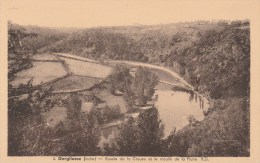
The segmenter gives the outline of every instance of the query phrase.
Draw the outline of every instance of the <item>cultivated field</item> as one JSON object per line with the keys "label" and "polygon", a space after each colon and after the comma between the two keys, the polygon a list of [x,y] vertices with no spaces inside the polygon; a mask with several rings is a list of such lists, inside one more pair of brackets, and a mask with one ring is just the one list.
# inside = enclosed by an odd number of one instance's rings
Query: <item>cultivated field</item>
{"label": "cultivated field", "polygon": [[68,65],[71,72],[76,75],[86,76],[100,78],[105,78],[110,74],[111,70],[111,68],[100,64],[88,62],[78,61],[80,60],[71,59],[63,57],[60,57],[60,59],[64,60]]}
{"label": "cultivated field", "polygon": [[33,67],[29,69],[19,72],[15,80],[11,82],[12,85],[16,87],[20,85],[18,84],[25,84],[31,79],[33,79],[32,84],[34,86],[39,85],[39,84],[48,82],[61,77],[67,75],[67,73],[63,67],[61,63],[49,62],[33,62]]}

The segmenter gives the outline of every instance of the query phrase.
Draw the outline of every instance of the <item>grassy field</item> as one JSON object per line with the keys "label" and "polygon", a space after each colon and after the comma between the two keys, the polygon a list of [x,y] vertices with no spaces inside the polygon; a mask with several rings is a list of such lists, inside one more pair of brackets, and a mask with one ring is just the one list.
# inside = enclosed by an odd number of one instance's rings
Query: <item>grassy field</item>
{"label": "grassy field", "polygon": [[81,89],[88,89],[92,87],[96,84],[99,83],[100,79],[96,78],[89,77],[83,76],[78,76],[72,75],[63,79],[49,85],[49,86],[53,87],[54,91],[67,91]]}
{"label": "grassy field", "polygon": [[68,64],[69,68],[73,74],[77,75],[93,77],[99,78],[103,78],[107,77],[110,73],[111,72],[111,68],[100,64],[88,62],[85,62],[77,60],[67,58],[63,57],[59,57],[63,60]]}
{"label": "grassy field", "polygon": [[12,85],[16,87],[20,85],[18,84],[25,84],[31,79],[33,79],[32,83],[34,86],[38,85],[42,83],[45,83],[50,81],[61,77],[66,75],[67,73],[63,67],[62,64],[58,63],[50,62],[33,62],[33,67],[29,69],[19,72],[15,80],[11,82]]}
{"label": "grassy field", "polygon": [[103,90],[98,89],[94,89],[93,91],[95,95],[104,101],[107,105],[112,107],[118,105],[120,107],[121,113],[126,113],[127,111],[126,103],[124,99],[123,100],[123,96],[116,96],[112,95],[108,89],[101,89]]}

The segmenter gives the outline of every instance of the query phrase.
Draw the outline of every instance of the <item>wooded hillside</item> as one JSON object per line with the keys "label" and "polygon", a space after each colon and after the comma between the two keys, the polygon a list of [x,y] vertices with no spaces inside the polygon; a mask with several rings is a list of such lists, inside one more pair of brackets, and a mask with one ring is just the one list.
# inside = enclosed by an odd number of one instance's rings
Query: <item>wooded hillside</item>
{"label": "wooded hillside", "polygon": [[[50,33],[51,29],[37,29],[37,32],[40,37],[36,37],[34,41],[25,40],[25,50],[33,52],[64,52],[98,60],[114,59],[117,60],[130,60],[162,65],[170,68],[181,75],[199,92],[210,99],[211,104],[204,120],[194,125],[188,125],[176,133],[174,133],[165,140],[164,145],[165,151],[164,155],[193,156],[248,156],[250,152],[249,130],[250,126],[249,106],[250,100],[250,26],[249,21],[240,21],[224,22],[226,21],[212,22],[203,21],[199,22],[148,26],[106,27],[86,29],[81,29],[70,31],[62,31]],[[36,32],[34,28],[28,27],[23,27],[29,31]]]}

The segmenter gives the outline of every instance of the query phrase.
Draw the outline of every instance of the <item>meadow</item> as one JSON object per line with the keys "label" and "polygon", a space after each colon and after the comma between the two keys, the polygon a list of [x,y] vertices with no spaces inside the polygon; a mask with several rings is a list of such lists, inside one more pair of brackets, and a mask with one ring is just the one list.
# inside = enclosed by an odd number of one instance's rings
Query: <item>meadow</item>
{"label": "meadow", "polygon": [[63,57],[59,57],[60,59],[65,61],[72,73],[76,75],[87,76],[91,77],[100,78],[102,79],[107,77],[110,73],[111,72],[111,68],[108,67],[100,64],[88,62],[84,62],[79,60],[71,59]]}
{"label": "meadow", "polygon": [[20,72],[15,76],[17,76],[15,80],[10,83],[15,87],[17,87],[21,84],[27,84],[28,81],[32,79],[32,85],[35,86],[44,83],[49,82],[56,79],[64,76],[68,74],[67,73],[65,69],[63,67],[61,63],[49,62],[32,62],[32,68],[24,70]]}

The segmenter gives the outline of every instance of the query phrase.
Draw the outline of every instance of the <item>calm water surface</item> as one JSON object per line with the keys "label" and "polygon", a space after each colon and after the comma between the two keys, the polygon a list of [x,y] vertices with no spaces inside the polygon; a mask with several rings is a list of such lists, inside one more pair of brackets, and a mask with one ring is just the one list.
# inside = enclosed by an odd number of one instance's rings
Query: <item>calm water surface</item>
{"label": "calm water surface", "polygon": [[169,135],[172,130],[176,127],[177,130],[182,128],[183,127],[188,124],[188,117],[189,115],[193,115],[196,119],[197,120],[202,120],[204,116],[203,111],[200,107],[199,101],[196,102],[195,100],[190,101],[189,98],[190,98],[190,94],[183,92],[174,92],[171,90],[156,90],[155,94],[158,94],[158,99],[155,105],[157,108],[159,112],[160,116],[160,118],[165,125],[165,136]]}

